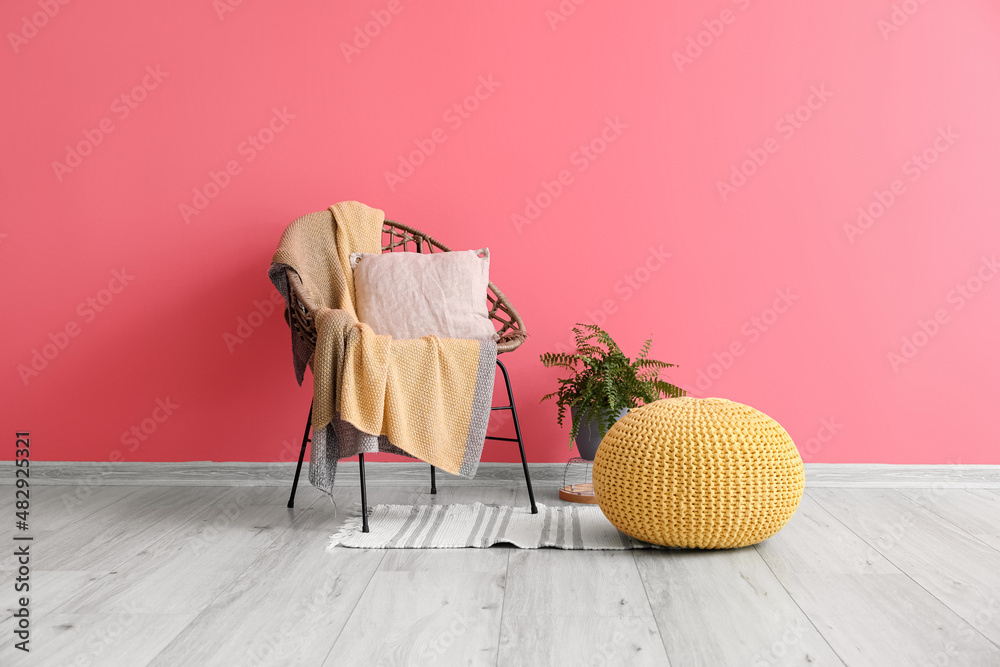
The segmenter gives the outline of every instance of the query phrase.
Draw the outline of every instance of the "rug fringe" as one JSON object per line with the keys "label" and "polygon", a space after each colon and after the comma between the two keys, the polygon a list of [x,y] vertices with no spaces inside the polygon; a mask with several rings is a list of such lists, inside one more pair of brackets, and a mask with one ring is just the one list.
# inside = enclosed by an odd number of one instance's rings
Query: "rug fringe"
{"label": "rug fringe", "polygon": [[[361,503],[354,503],[351,508],[352,516],[347,517],[337,532],[332,535],[326,549],[328,551],[332,551],[336,547],[340,545],[342,541],[362,530]],[[371,508],[369,508],[369,516],[371,512]]]}

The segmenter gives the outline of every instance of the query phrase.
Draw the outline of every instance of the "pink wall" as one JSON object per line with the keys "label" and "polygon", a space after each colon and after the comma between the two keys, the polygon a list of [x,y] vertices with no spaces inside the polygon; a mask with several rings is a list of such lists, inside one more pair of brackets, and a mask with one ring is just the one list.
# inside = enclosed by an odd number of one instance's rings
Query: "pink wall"
{"label": "pink wall", "polygon": [[[785,425],[809,462],[997,463],[1000,206],[995,194],[1000,172],[1000,9],[990,0],[806,3],[741,0],[696,3],[421,3],[404,0],[329,3],[199,2],[192,3],[13,1],[3,3],[3,214],[0,224],[3,434],[30,428],[38,460],[290,460],[311,394],[294,383],[286,330],[265,273],[280,232],[295,217],[345,199],[360,199],[459,248],[491,247],[494,280],[520,309],[533,336],[509,360],[533,461],[563,461],[570,455],[552,405],[537,402],[556,382],[537,357],[567,339],[574,321],[601,321],[629,352],[654,335],[653,355],[682,365],[671,377],[697,395],[718,395],[754,405]],[[436,131],[445,140],[411,172],[398,164]],[[372,25],[373,14],[388,24],[352,49],[343,46]],[[492,443],[485,460],[514,460],[510,448]],[[54,356],[35,374],[26,374],[36,350]],[[123,434],[144,421],[151,434],[133,440]],[[240,317],[260,326],[239,332]],[[873,217],[858,224],[859,206]]]}

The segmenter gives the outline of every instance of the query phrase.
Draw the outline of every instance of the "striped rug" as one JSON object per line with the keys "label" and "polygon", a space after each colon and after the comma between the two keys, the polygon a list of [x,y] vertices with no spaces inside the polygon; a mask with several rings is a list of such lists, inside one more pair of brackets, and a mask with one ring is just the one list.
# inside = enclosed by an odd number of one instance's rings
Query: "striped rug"
{"label": "striped rug", "polygon": [[526,549],[549,547],[564,549],[615,550],[658,548],[653,545],[633,539],[617,530],[604,516],[596,505],[572,505],[553,507],[537,504],[538,513],[533,515],[527,507],[498,506],[476,503],[437,505],[376,505],[369,510],[369,533],[362,533],[360,507],[331,538],[329,548],[342,547],[381,549],[430,548],[485,548],[505,542]]}

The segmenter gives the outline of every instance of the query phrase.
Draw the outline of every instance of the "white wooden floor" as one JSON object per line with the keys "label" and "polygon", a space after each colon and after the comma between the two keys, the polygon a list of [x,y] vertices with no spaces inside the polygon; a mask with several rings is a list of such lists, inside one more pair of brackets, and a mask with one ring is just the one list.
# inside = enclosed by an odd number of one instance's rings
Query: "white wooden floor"
{"label": "white wooden floor", "polygon": [[[32,490],[31,654],[13,650],[13,557],[0,560],[3,620],[0,624],[0,665],[192,666],[323,665],[751,665],[1000,665],[1000,492],[990,490],[820,489],[808,491],[795,517],[781,533],[757,547],[721,552],[582,552],[496,548],[485,550],[325,551],[325,544],[357,497],[353,485],[338,491],[339,512],[313,488],[300,488],[298,508],[287,511],[285,487],[234,487],[36,486]],[[423,487],[370,487],[373,503],[527,502],[520,486],[450,487],[441,479],[437,497]],[[542,502],[558,503],[553,486],[536,489]],[[3,500],[0,508],[11,517],[11,501]]]}

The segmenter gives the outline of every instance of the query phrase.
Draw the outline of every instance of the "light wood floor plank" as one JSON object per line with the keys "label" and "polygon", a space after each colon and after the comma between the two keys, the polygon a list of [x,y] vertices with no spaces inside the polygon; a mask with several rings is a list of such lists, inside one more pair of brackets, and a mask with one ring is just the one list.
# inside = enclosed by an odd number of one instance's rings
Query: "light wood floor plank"
{"label": "light wood floor plank", "polygon": [[[747,665],[810,664],[893,665],[897,664],[1000,665],[996,634],[1000,613],[1000,562],[996,546],[998,493],[983,488],[957,491],[812,488],[785,530],[755,548],[731,551],[579,552],[507,548],[446,550],[325,550],[327,541],[360,499],[356,482],[337,485],[336,504],[304,482],[294,512],[285,509],[289,486],[244,487],[235,511],[236,487],[84,487],[80,502],[70,502],[82,488],[49,486],[33,496],[32,595],[33,655],[27,660],[0,645],[0,665],[72,664],[79,659],[97,665],[201,665],[436,664],[539,665],[559,662],[616,665]],[[435,504],[462,503],[528,504],[523,481],[477,487],[439,475],[439,494],[429,494],[429,475],[414,469],[413,484],[369,486],[369,503]],[[2,584],[0,636],[12,636],[10,580]],[[538,502],[559,506],[556,483],[535,484]],[[0,579],[11,573],[9,557],[0,559]]]}
{"label": "light wood floor plank", "polygon": [[[358,664],[386,665],[491,664],[495,662],[506,569],[506,550],[445,549],[441,550],[388,550],[328,657],[325,665]],[[513,498],[513,490],[505,487],[465,487],[440,485],[437,494],[429,494],[429,468],[427,483],[399,488],[379,487],[375,497],[369,494],[369,503],[430,505],[447,503],[506,502]],[[384,624],[371,624],[371,618],[386,619]],[[354,550],[339,548],[334,553],[349,552]]]}
{"label": "light wood floor plank", "polygon": [[99,613],[123,606],[129,606],[143,613],[183,614],[200,612],[272,543],[311,510],[256,504],[259,497],[244,487],[237,487],[218,502],[201,511],[176,530],[165,535],[68,600],[58,611],[65,613]]}
{"label": "light wood floor plank", "polygon": [[191,621],[193,615],[159,615],[141,614],[126,608],[109,613],[95,614],[50,614],[35,622],[32,628],[31,652],[27,655],[13,648],[12,642],[7,639],[0,646],[0,663],[6,667],[35,666],[65,666],[86,665],[104,667],[144,667],[184,627]]}
{"label": "light wood floor plank", "polygon": [[1000,496],[980,490],[936,489],[900,489],[898,492],[1000,551]]}
{"label": "light wood floor plank", "polygon": [[795,601],[838,654],[851,665],[931,664],[988,664],[995,647],[948,608],[905,574],[807,495],[794,518],[781,532],[755,547]]}
{"label": "light wood floor plank", "polygon": [[505,613],[501,638],[498,664],[507,667],[537,667],[543,665],[598,665],[640,667],[665,667],[670,665],[654,619],[650,617],[622,617],[592,616],[587,614],[548,616],[509,615]]}
{"label": "light wood floor plank", "polygon": [[587,609],[588,615],[618,617],[652,616],[652,612],[636,566],[631,558],[622,558],[630,552],[600,551],[571,551],[555,549],[515,550],[510,555],[508,584],[505,599],[507,614],[542,616],[561,615],[577,615],[580,609]]}
{"label": "light wood floor plank", "polygon": [[784,572],[829,574],[848,573],[863,574],[868,573],[899,574],[900,570],[822,507],[810,494],[805,494],[792,520],[777,534],[754,547],[773,572],[780,577]]}
{"label": "light wood floor plank", "polygon": [[495,665],[505,577],[504,572],[379,570],[374,575],[324,664],[329,667],[344,665]]}
{"label": "light wood floor plank", "polygon": [[[29,520],[30,530],[22,534],[33,536],[32,552],[36,554],[45,552],[48,548],[48,541],[51,536],[72,526],[81,524],[88,518],[137,491],[138,487],[66,486],[48,486],[31,489]],[[5,550],[0,560],[0,590],[7,590],[17,564],[12,550]],[[59,542],[55,539],[53,549],[60,549]],[[13,497],[13,488],[9,492]],[[13,516],[8,513],[3,516]],[[38,567],[36,562],[33,567]]]}
{"label": "light wood floor plank", "polygon": [[[646,664],[665,665],[669,663],[637,569],[630,562],[629,552],[576,552],[545,549],[537,551],[512,551],[500,644],[499,665],[579,664]],[[557,497],[561,483],[541,481],[533,484],[537,503],[553,506],[565,504]],[[516,491],[515,506],[529,507],[527,488],[522,479],[512,484]],[[571,564],[560,559],[570,554],[582,559]],[[594,577],[598,572],[606,585],[605,592]]]}
{"label": "light wood floor plank", "polygon": [[[30,586],[31,612],[35,618],[53,612],[66,601],[68,592],[82,589],[105,574],[103,571],[57,571],[31,570]],[[4,622],[10,619],[6,615],[13,607],[13,596],[7,596],[11,589],[4,589],[3,605],[5,613]]]}
{"label": "light wood floor plank", "polygon": [[[9,590],[13,585],[13,580],[19,567],[18,560],[15,554],[15,548],[5,549],[0,560],[0,590]],[[27,533],[34,538],[31,542],[31,554],[38,553],[45,541],[57,533],[51,530],[34,530]],[[12,544],[13,540],[5,534],[5,543]]]}
{"label": "light wood floor plank", "polygon": [[818,489],[812,494],[824,507],[867,542],[871,548],[884,556],[911,578],[996,644],[1000,645],[1000,553],[924,507],[893,490],[865,489]]}
{"label": "light wood floor plank", "polygon": [[111,505],[139,491],[139,487],[81,486],[72,487],[60,486],[33,487],[31,498],[31,524],[34,530],[61,530],[106,509]]}
{"label": "light wood floor plank", "polygon": [[402,504],[425,505],[460,504],[472,504],[478,502],[486,504],[508,505],[514,503],[516,496],[516,489],[510,485],[502,486],[494,485],[478,487],[470,486],[441,486],[439,477],[438,494],[430,494],[429,475],[427,484],[415,485],[411,484],[401,487],[393,488],[384,486],[378,487],[377,492],[369,493],[369,504]]}
{"label": "light wood floor plank", "polygon": [[[228,587],[218,595],[150,664],[165,667],[184,664],[226,667],[230,665],[281,666],[292,665],[315,666],[324,662],[385,553],[381,551],[342,548],[330,554],[325,548],[330,536],[343,521],[343,512],[335,518],[328,503],[317,502],[305,512],[301,520],[280,536]],[[338,502],[344,493],[337,492]]]}
{"label": "light wood floor plank", "polygon": [[842,662],[788,594],[754,548],[722,551],[685,551],[633,552],[648,593],[670,661],[676,665],[729,665],[748,664],[807,665],[838,665]]}
{"label": "light wood floor plank", "polygon": [[17,607],[17,599],[23,596],[29,599],[30,621],[33,625],[58,608],[66,599],[71,591],[81,590],[106,574],[106,572],[68,571],[32,571],[30,575],[29,590],[20,592],[12,591],[13,583],[6,584],[2,589],[2,615],[0,615],[0,637],[11,638],[15,629],[15,619],[13,615]]}
{"label": "light wood floor plank", "polygon": [[[583,655],[625,658],[639,664],[649,661],[666,665],[663,647],[639,573],[628,552],[598,551],[566,551],[554,549],[510,550],[498,665],[553,664],[551,658],[559,662]],[[598,633],[589,630],[595,623],[603,628]]]}
{"label": "light wood floor plank", "polygon": [[38,551],[35,567],[53,570],[77,570],[112,569],[148,545],[182,526],[194,516],[220,499],[230,489],[217,487],[202,487],[197,489],[159,488],[154,487],[139,490],[95,513],[89,520],[76,523],[52,535]]}
{"label": "light wood floor plank", "polygon": [[1000,649],[936,598],[904,574],[854,574],[786,573],[781,575],[783,585],[830,644],[848,664],[862,666],[955,664],[960,665],[1000,665]]}

